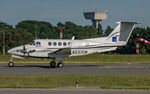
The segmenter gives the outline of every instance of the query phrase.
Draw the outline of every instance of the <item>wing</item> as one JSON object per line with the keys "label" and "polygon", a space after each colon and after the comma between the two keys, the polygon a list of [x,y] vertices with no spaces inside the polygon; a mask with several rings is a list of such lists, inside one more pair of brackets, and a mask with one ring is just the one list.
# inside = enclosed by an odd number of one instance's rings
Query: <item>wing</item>
{"label": "wing", "polygon": [[51,53],[48,54],[49,57],[66,57],[70,55],[71,55],[71,48],[63,48],[61,49],[60,49]]}
{"label": "wing", "polygon": [[39,49],[35,51],[29,51],[31,52],[27,54],[30,56],[33,56],[36,57],[34,56],[39,57],[43,57],[56,58],[63,58],[68,57],[71,53],[71,48],[61,48],[59,49]]}

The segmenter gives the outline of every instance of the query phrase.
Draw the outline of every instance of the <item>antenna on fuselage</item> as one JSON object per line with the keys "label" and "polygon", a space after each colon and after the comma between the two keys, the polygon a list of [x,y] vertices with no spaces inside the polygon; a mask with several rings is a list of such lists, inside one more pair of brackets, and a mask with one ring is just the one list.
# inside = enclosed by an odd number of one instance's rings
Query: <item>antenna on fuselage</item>
{"label": "antenna on fuselage", "polygon": [[75,36],[73,36],[72,39],[73,41],[75,38]]}

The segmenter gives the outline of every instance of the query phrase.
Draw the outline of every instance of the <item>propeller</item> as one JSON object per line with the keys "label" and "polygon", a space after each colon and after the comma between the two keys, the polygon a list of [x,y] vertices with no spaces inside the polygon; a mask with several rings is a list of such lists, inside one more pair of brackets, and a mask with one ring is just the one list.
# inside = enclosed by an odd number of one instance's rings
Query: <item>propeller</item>
{"label": "propeller", "polygon": [[23,49],[24,57],[27,52],[26,51],[25,45],[23,45]]}
{"label": "propeller", "polygon": [[23,45],[23,49],[21,51],[24,55],[25,58],[26,53],[29,57],[29,53],[32,53],[36,51],[37,50],[31,50],[27,51],[27,47],[26,49],[25,45]]}
{"label": "propeller", "polygon": [[[26,45],[23,45],[23,49],[19,51],[23,53],[23,56],[26,60],[28,58],[29,54],[27,51],[26,47],[24,46]],[[26,56],[27,53],[28,56]]]}
{"label": "propeller", "polygon": [[27,51],[28,46],[26,49],[25,44],[25,42],[23,40],[23,46],[22,47],[24,48],[19,51],[22,52],[24,57],[28,57],[30,52],[31,53],[32,53],[36,51],[37,50],[31,50],[30,47]]}
{"label": "propeller", "polygon": [[26,45],[23,45],[23,49],[19,51],[22,52],[24,55],[24,57],[27,52],[25,46]]}

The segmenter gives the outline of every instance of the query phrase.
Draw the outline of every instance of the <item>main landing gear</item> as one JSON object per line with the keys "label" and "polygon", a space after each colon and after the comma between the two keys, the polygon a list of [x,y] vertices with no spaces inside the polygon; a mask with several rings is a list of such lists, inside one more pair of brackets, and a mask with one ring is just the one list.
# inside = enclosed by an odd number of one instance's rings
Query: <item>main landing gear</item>
{"label": "main landing gear", "polygon": [[[62,68],[63,67],[63,63],[60,61],[56,64],[55,60],[54,62],[55,58],[54,60],[50,62],[50,67],[54,68],[55,67]],[[9,67],[14,67],[13,57],[11,55],[11,57],[8,64]]]}
{"label": "main landing gear", "polygon": [[59,68],[62,68],[63,67],[63,63],[61,61],[56,64],[57,63],[55,61],[51,61],[50,63],[50,67],[54,68],[54,66],[55,68],[57,64],[58,69]]}

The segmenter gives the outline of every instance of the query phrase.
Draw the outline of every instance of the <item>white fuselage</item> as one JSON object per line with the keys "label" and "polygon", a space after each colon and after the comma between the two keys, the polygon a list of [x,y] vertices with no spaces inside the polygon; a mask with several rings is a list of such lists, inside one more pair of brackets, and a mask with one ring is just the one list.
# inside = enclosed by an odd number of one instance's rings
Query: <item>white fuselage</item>
{"label": "white fuselage", "polygon": [[[66,57],[79,56],[91,54],[99,52],[109,51],[111,50],[115,50],[116,48],[116,46],[111,45],[109,46],[108,44],[106,45],[102,43],[91,40],[61,40],[57,39],[59,40],[43,39],[36,39],[38,40],[34,40],[34,43],[25,45],[26,50],[27,52],[31,51],[31,53],[25,54],[20,51],[23,49],[23,46],[16,47],[8,51],[8,53],[10,53],[14,55],[23,56],[35,57],[52,58],[62,58]],[[57,54],[58,55],[50,54],[60,49],[64,49],[67,48],[65,49],[69,48],[70,50],[70,54],[66,56],[64,52],[63,56],[61,53],[61,55]]]}

